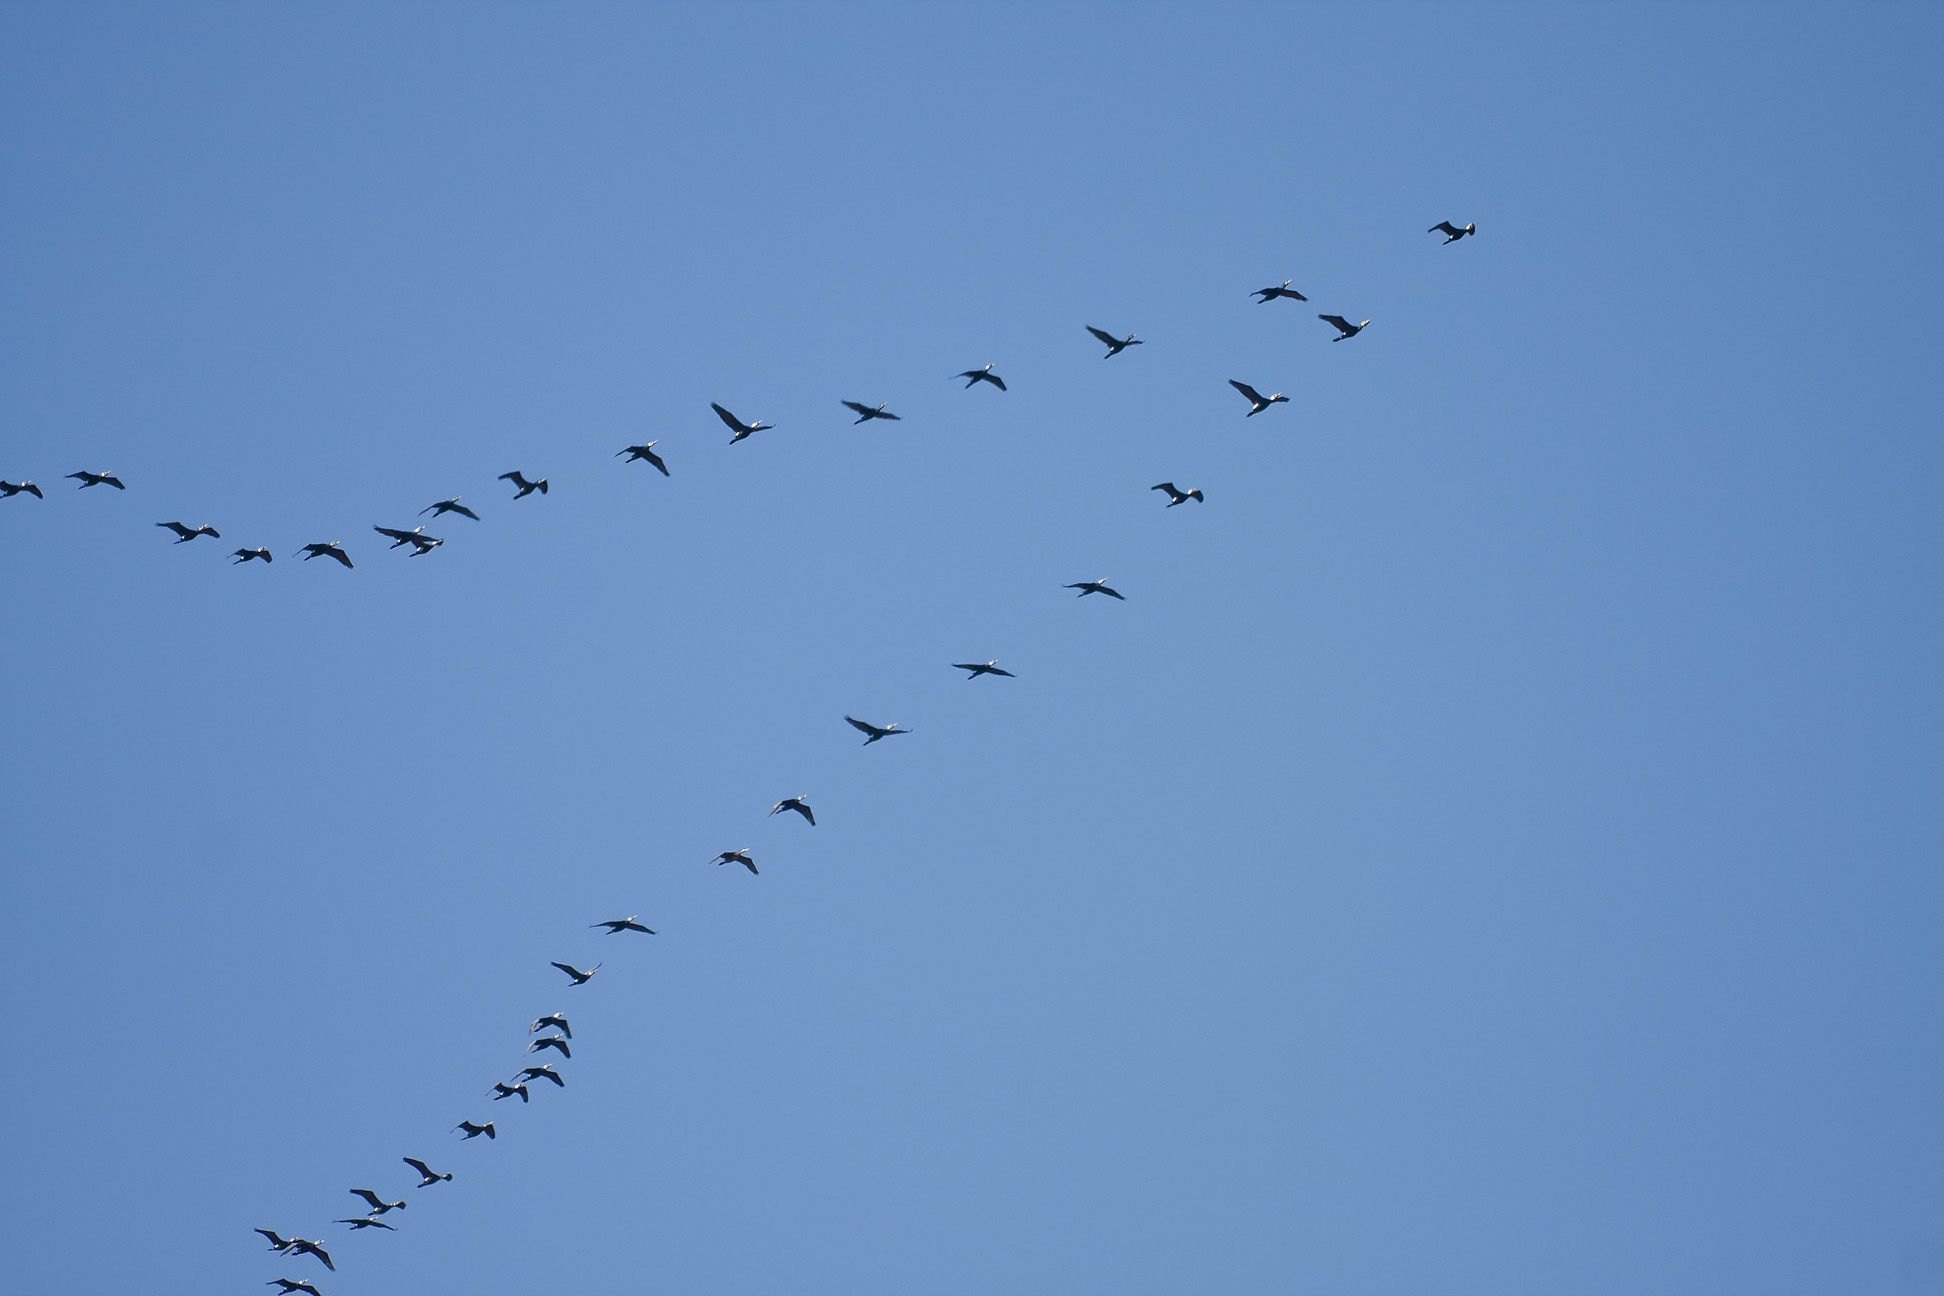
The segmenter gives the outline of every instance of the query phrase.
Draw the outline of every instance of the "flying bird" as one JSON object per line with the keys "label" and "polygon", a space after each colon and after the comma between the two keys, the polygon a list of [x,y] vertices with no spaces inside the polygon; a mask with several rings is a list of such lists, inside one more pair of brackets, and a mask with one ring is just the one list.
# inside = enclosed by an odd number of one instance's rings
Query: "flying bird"
{"label": "flying bird", "polygon": [[269,1249],[274,1252],[287,1252],[293,1244],[292,1239],[286,1239],[273,1230],[261,1228],[253,1229],[268,1240],[270,1245]]}
{"label": "flying bird", "polygon": [[617,934],[623,931],[630,931],[653,935],[657,933],[653,930],[637,922],[638,915],[631,915],[623,919],[615,920],[605,920],[589,926],[607,928],[607,934]]}
{"label": "flying bird", "polygon": [[319,556],[325,556],[335,559],[347,569],[354,567],[352,561],[340,546],[342,542],[335,540],[327,543],[314,543],[306,544],[303,549],[305,562]]}
{"label": "flying bird", "polygon": [[176,544],[185,543],[203,535],[220,539],[220,533],[214,528],[205,523],[192,529],[179,521],[157,522],[158,527],[169,529],[178,536]]}
{"label": "flying bird", "polygon": [[1318,315],[1318,318],[1338,329],[1339,336],[1331,340],[1337,342],[1354,337],[1370,323],[1369,319],[1353,324],[1341,315]]}
{"label": "flying bird", "polygon": [[309,1254],[320,1260],[328,1270],[335,1271],[335,1265],[328,1253],[320,1242],[301,1238],[292,1238],[289,1245],[289,1254],[296,1255]]}
{"label": "flying bird", "polygon": [[968,671],[967,681],[986,675],[1015,678],[1012,672],[999,668],[996,658],[983,663],[953,663],[954,668]]}
{"label": "flying bird", "polygon": [[450,1182],[454,1176],[450,1173],[439,1173],[434,1171],[422,1160],[408,1156],[401,1159],[409,1166],[418,1172],[422,1178],[419,1187],[425,1187],[441,1181]]}
{"label": "flying bird", "polygon": [[597,964],[587,970],[583,971],[571,965],[559,962],[554,962],[550,964],[560,970],[570,977],[572,986],[579,986],[584,984],[594,976],[602,964]]}
{"label": "flying bird", "polygon": [[404,1201],[386,1202],[371,1190],[363,1188],[354,1188],[347,1191],[367,1201],[369,1215],[382,1215],[396,1209],[405,1209],[408,1203]]}
{"label": "flying bird", "polygon": [[1257,290],[1252,295],[1256,296],[1259,304],[1265,304],[1279,298],[1286,298],[1298,301],[1308,301],[1307,297],[1291,288],[1292,280],[1285,280],[1279,285]]}
{"label": "flying bird", "polygon": [[1205,501],[1201,488],[1192,488],[1185,491],[1178,489],[1173,482],[1163,482],[1153,486],[1149,489],[1164,491],[1169,495],[1169,502],[1166,507],[1171,508],[1192,499],[1199,503]]}
{"label": "flying bird", "polygon": [[294,1293],[304,1293],[308,1296],[322,1296],[320,1290],[310,1283],[293,1280],[286,1278],[278,1278],[267,1281],[266,1285],[280,1285],[280,1292],[277,1296],[290,1296]]}
{"label": "flying bird", "polygon": [[473,510],[460,504],[461,497],[454,497],[429,505],[420,511],[421,516],[428,512],[433,512],[437,516],[442,516],[447,513],[456,513],[478,522],[479,517]]}
{"label": "flying bird", "polygon": [[522,1081],[530,1081],[538,1079],[547,1079],[558,1087],[564,1088],[564,1080],[549,1064],[524,1068],[515,1079]]}
{"label": "flying bird", "polygon": [[444,543],[443,539],[425,535],[421,526],[408,531],[380,526],[373,526],[375,531],[393,540],[390,548],[394,549],[409,544],[414,547],[413,557],[421,556]]}
{"label": "flying bird", "polygon": [[758,868],[749,853],[749,848],[742,848],[734,851],[723,851],[712,861],[719,866],[728,863],[739,863],[754,875],[758,875]]}
{"label": "flying bird", "polygon": [[349,1225],[355,1231],[371,1228],[377,1228],[389,1231],[396,1231],[395,1226],[371,1216],[340,1219],[333,1221]]}
{"label": "flying bird", "polygon": [[883,738],[910,732],[894,723],[887,726],[879,726],[845,715],[845,719],[853,728],[868,735],[863,745],[869,745]]}
{"label": "flying bird", "polygon": [[860,416],[854,422],[853,426],[875,419],[894,421],[900,421],[900,416],[886,410],[886,404],[882,403],[874,407],[868,406],[856,401],[845,400],[840,403]]}
{"label": "flying bird", "polygon": [[118,490],[126,490],[125,485],[118,477],[109,472],[95,473],[84,470],[67,474],[67,478],[80,480],[82,484],[80,490],[103,484],[111,485]]}
{"label": "flying bird", "polygon": [[468,1120],[464,1120],[453,1127],[454,1131],[465,1131],[461,1141],[466,1141],[483,1134],[491,1140],[496,1140],[496,1132],[493,1122],[489,1121],[483,1124],[476,1124]]}
{"label": "flying bird", "polygon": [[670,475],[666,464],[662,457],[655,453],[654,446],[659,442],[652,440],[644,444],[629,446],[617,453],[616,457],[627,456],[627,462],[645,461],[658,470],[666,477]]}
{"label": "flying bird", "polygon": [[496,1083],[493,1087],[494,1101],[517,1095],[524,1104],[531,1101],[526,1084],[514,1084]]}
{"label": "flying bird", "polygon": [[801,815],[811,826],[815,827],[815,819],[811,807],[803,796],[799,795],[780,800],[772,806],[769,815],[773,816],[785,810],[793,811]]}
{"label": "flying bird", "polygon": [[1455,242],[1464,237],[1476,234],[1475,223],[1469,223],[1462,228],[1454,226],[1450,221],[1441,221],[1437,224],[1428,228],[1426,232],[1442,232],[1447,236],[1444,241],[1445,245]]}
{"label": "flying bird", "polygon": [[9,498],[20,493],[27,493],[44,500],[44,495],[41,488],[32,481],[24,480],[18,483],[0,481],[0,498]]}
{"label": "flying bird", "polygon": [[744,423],[722,405],[712,402],[711,407],[720,419],[735,433],[730,443],[734,444],[758,431],[769,429],[774,426],[760,420],[752,424]]}
{"label": "flying bird", "polygon": [[979,369],[961,372],[955,377],[967,379],[966,390],[980,382],[986,382],[996,387],[1003,392],[1008,389],[1002,378],[992,372],[994,365],[990,363]]}
{"label": "flying bird", "polygon": [[270,551],[265,547],[260,547],[253,549],[239,549],[234,552],[234,566],[254,560],[259,559],[267,564],[273,562],[273,557]]}
{"label": "flying bird", "polygon": [[527,479],[519,469],[500,475],[498,479],[512,482],[518,488],[514,497],[515,501],[537,490],[544,495],[548,493],[548,479],[533,481]]}
{"label": "flying bird", "polygon": [[1265,397],[1250,385],[1236,380],[1229,380],[1229,384],[1251,402],[1251,409],[1246,417],[1251,417],[1269,408],[1275,403],[1288,403],[1289,398],[1280,392]]}
{"label": "flying bird", "polygon": [[530,1034],[549,1028],[558,1030],[568,1038],[572,1039],[572,1033],[567,1019],[558,1012],[541,1017],[532,1022],[529,1029]]}
{"label": "flying bird", "polygon": [[1103,358],[1111,358],[1132,345],[1144,344],[1144,340],[1138,339],[1132,332],[1123,339],[1117,338],[1101,329],[1088,325],[1086,330],[1109,348]]}
{"label": "flying bird", "polygon": [[561,1053],[564,1058],[571,1059],[571,1050],[563,1037],[556,1035],[550,1035],[537,1038],[530,1043],[525,1051],[527,1054],[547,1048],[552,1048]]}
{"label": "flying bird", "polygon": [[1095,593],[1105,594],[1115,599],[1124,601],[1124,596],[1106,584],[1105,578],[1086,582],[1067,584],[1065,588],[1079,589],[1082,598]]}

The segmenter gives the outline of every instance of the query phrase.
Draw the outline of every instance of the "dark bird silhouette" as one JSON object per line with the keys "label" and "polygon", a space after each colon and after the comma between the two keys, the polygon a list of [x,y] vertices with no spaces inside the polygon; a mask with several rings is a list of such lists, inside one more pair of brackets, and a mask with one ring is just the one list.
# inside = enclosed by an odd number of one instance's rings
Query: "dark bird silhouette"
{"label": "dark bird silhouette", "polygon": [[112,486],[118,490],[126,490],[124,483],[111,472],[95,473],[84,470],[67,474],[67,478],[80,480],[82,484],[80,489],[86,489],[95,486],[105,484]]}
{"label": "dark bird silhouette", "polygon": [[860,416],[854,422],[853,426],[875,419],[894,421],[900,421],[900,416],[888,411],[884,402],[874,407],[868,406],[856,401],[845,400],[840,403]]}
{"label": "dark bird silhouette", "polygon": [[1124,596],[1117,591],[1107,585],[1104,578],[1098,580],[1069,584],[1064,587],[1080,590],[1079,597],[1083,598],[1091,594],[1104,594],[1118,600],[1124,600]]}
{"label": "dark bird silhouette", "polygon": [[644,444],[629,446],[617,453],[616,457],[627,456],[627,462],[645,461],[649,463],[666,477],[670,475],[666,464],[662,457],[655,453],[654,448],[658,441],[651,441]]}
{"label": "dark bird silhouette", "polygon": [[27,493],[44,500],[44,495],[41,488],[32,481],[24,480],[18,483],[0,481],[0,498],[9,498],[21,493]]}
{"label": "dark bird silhouette", "polygon": [[310,1283],[293,1280],[286,1278],[278,1278],[267,1281],[266,1285],[280,1285],[280,1292],[277,1296],[290,1296],[294,1293],[303,1293],[307,1296],[322,1296],[320,1290]]}
{"label": "dark bird silhouette", "polygon": [[372,1228],[377,1228],[395,1232],[395,1226],[374,1217],[368,1216],[340,1219],[332,1221],[349,1225],[354,1231]]}
{"label": "dark bird silhouette", "polygon": [[489,1121],[483,1124],[476,1124],[468,1120],[464,1120],[453,1127],[454,1131],[464,1131],[462,1141],[466,1141],[483,1134],[491,1140],[496,1140],[496,1132],[493,1122]]}
{"label": "dark bird silhouette", "polygon": [[571,965],[553,961],[552,965],[570,977],[572,986],[579,986],[584,984],[594,976],[602,964],[596,964],[591,968],[583,971]]}
{"label": "dark bird silhouette", "polygon": [[306,562],[316,557],[323,556],[333,558],[349,570],[353,567],[352,561],[340,546],[342,542],[335,540],[327,543],[316,543],[306,544],[302,551]]}
{"label": "dark bird silhouette", "polygon": [[1236,380],[1229,380],[1229,384],[1251,402],[1251,409],[1245,417],[1251,417],[1269,408],[1275,403],[1288,403],[1289,398],[1280,392],[1265,397],[1250,385]]}
{"label": "dark bird silhouette", "polygon": [[719,866],[728,863],[739,863],[754,875],[758,874],[757,866],[749,854],[749,848],[743,848],[733,851],[723,851],[712,861]]}
{"label": "dark bird silhouette", "polygon": [[270,1243],[269,1249],[274,1252],[287,1252],[293,1244],[292,1240],[284,1238],[273,1230],[260,1228],[254,1230],[265,1237]]}
{"label": "dark bird silhouette", "polygon": [[493,1087],[494,1101],[498,1101],[508,1097],[518,1096],[524,1104],[531,1101],[526,1084],[514,1084],[496,1083]]}
{"label": "dark bird silhouette", "polygon": [[953,663],[954,668],[968,671],[967,681],[986,675],[1015,678],[1012,672],[999,668],[996,658],[983,663]]}
{"label": "dark bird silhouette", "polygon": [[564,1088],[564,1079],[549,1065],[527,1066],[515,1078],[520,1081],[527,1082],[539,1079],[545,1079],[551,1081],[555,1086]]}
{"label": "dark bird silhouette", "polygon": [[1192,488],[1185,491],[1178,489],[1173,482],[1164,482],[1155,485],[1149,489],[1164,491],[1169,495],[1169,502],[1166,507],[1171,508],[1192,499],[1199,503],[1205,501],[1201,488]]}
{"label": "dark bird silhouette", "polygon": [[367,1202],[369,1215],[382,1215],[396,1209],[405,1209],[408,1203],[402,1200],[386,1202],[371,1190],[363,1188],[354,1188],[347,1191]]}
{"label": "dark bird silhouette", "polygon": [[1089,325],[1086,330],[1109,348],[1103,358],[1111,358],[1131,346],[1144,344],[1143,340],[1139,339],[1131,332],[1125,339],[1117,338],[1103,330]]}
{"label": "dark bird silhouette", "polygon": [[765,422],[745,423],[720,404],[712,402],[711,407],[724,424],[734,431],[730,444],[734,444],[758,431],[769,429],[774,426]]}
{"label": "dark bird silhouette", "polygon": [[1331,340],[1337,342],[1354,337],[1370,323],[1369,319],[1353,324],[1341,315],[1318,315],[1318,318],[1338,329],[1339,336]]}
{"label": "dark bird silhouette", "polygon": [[536,491],[543,494],[548,494],[548,482],[546,478],[535,481],[527,479],[519,470],[501,474],[498,479],[512,482],[518,488],[513,498],[516,500]]}
{"label": "dark bird silhouette", "polygon": [[1002,378],[992,372],[994,365],[989,363],[980,369],[964,371],[955,377],[967,379],[966,390],[980,382],[986,382],[996,387],[1003,392],[1008,389]]}
{"label": "dark bird silhouette", "polygon": [[605,927],[608,934],[618,934],[623,931],[629,931],[653,935],[657,933],[653,930],[637,922],[638,915],[631,915],[623,919],[615,920],[605,920],[589,926],[594,927]]}
{"label": "dark bird silhouette", "polygon": [[1307,297],[1291,288],[1292,280],[1285,280],[1279,285],[1257,290],[1252,294],[1258,298],[1258,304],[1265,304],[1279,298],[1286,298],[1298,301],[1308,301]]}
{"label": "dark bird silhouette", "polygon": [[185,543],[204,535],[214,538],[220,538],[220,533],[210,525],[204,524],[191,528],[178,521],[157,522],[158,527],[169,529],[179,537],[174,543]]}
{"label": "dark bird silhouette", "polygon": [[455,513],[478,522],[479,517],[473,510],[460,504],[461,497],[454,497],[429,505],[420,511],[421,516],[428,512],[432,512],[437,516],[442,516],[447,513]]}
{"label": "dark bird silhouette", "polygon": [[411,556],[421,556],[444,543],[443,539],[424,535],[422,526],[408,531],[380,526],[373,526],[375,531],[393,540],[390,548],[394,549],[409,544],[413,546],[414,551]]}
{"label": "dark bird silhouette", "polygon": [[1475,223],[1469,223],[1462,228],[1454,226],[1450,221],[1441,221],[1437,224],[1428,228],[1426,232],[1442,232],[1447,236],[1443,242],[1447,245],[1469,235],[1476,235]]}
{"label": "dark bird silhouette", "polygon": [[565,1058],[571,1059],[571,1051],[564,1038],[556,1035],[549,1035],[537,1038],[530,1043],[525,1051],[528,1054],[548,1048],[555,1049]]}
{"label": "dark bird silhouette", "polygon": [[529,1033],[536,1033],[543,1029],[555,1029],[568,1038],[572,1039],[572,1033],[567,1019],[559,1013],[553,1013],[537,1019],[530,1024]]}
{"label": "dark bird silhouette", "polygon": [[273,557],[270,551],[264,547],[260,547],[253,549],[239,549],[234,552],[234,559],[233,566],[259,559],[267,564],[273,562]]}
{"label": "dark bird silhouette", "polygon": [[793,811],[801,815],[811,826],[815,827],[815,818],[810,806],[803,796],[799,795],[780,800],[772,806],[769,815],[773,816],[785,810]]}
{"label": "dark bird silhouette", "polygon": [[845,719],[853,728],[868,735],[863,745],[869,745],[883,738],[910,732],[894,723],[887,726],[879,726],[845,715]]}
{"label": "dark bird silhouette", "polygon": [[289,1254],[296,1255],[309,1254],[320,1260],[328,1270],[335,1271],[335,1266],[333,1260],[320,1242],[302,1238],[292,1238],[289,1245]]}
{"label": "dark bird silhouette", "polygon": [[401,1159],[421,1175],[421,1183],[416,1186],[425,1187],[441,1181],[450,1182],[454,1176],[450,1173],[439,1173],[434,1171],[422,1160],[408,1156]]}

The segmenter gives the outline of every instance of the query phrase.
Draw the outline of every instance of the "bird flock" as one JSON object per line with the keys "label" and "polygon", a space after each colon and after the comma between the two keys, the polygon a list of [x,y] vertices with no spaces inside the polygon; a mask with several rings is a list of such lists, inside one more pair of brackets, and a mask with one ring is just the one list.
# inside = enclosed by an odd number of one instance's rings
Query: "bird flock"
{"label": "bird flock", "polygon": [[[573,1032],[568,1018],[557,1010],[529,1022],[523,1060],[539,1053],[557,1054],[563,1062],[572,1059]],[[494,1104],[515,1097],[528,1106],[536,1082],[564,1090],[567,1081],[551,1062],[527,1063],[486,1091]],[[362,1204],[362,1212],[333,1220],[355,1233],[396,1231],[386,1215],[407,1209],[406,1199],[387,1200],[371,1187],[347,1188]],[[309,1257],[334,1274],[337,1264],[322,1240],[256,1227],[271,1252],[290,1259]],[[393,550],[410,547],[410,557],[423,557],[445,546],[446,538],[427,534],[422,524],[407,528],[372,526]],[[897,723],[881,724],[845,714],[844,721],[863,736],[863,747],[913,732]],[[732,446],[774,426],[761,420],[746,422],[720,403],[709,406],[731,433]],[[340,540],[306,542],[290,556],[329,558],[349,571],[356,565]],[[513,487],[512,500],[549,495],[550,482],[517,469],[497,475]],[[222,535],[212,524],[165,520],[154,525],[173,534],[176,546]],[[1252,385],[1232,378],[1228,384],[1249,403],[1248,418],[1290,401],[1282,391],[1265,396]],[[588,924],[608,936],[653,936],[658,933],[633,914]],[[627,465],[643,461],[667,478],[673,474],[652,440],[615,452]],[[418,516],[432,515],[434,524],[451,514],[478,523],[481,516],[456,495],[424,506]],[[1122,337],[1090,324],[1085,331],[1105,347],[1104,360],[1146,343],[1132,332]],[[854,424],[901,419],[887,404],[843,399],[841,405],[855,415]],[[412,1155],[399,1160],[418,1176],[417,1190],[449,1182],[456,1176]],[[125,493],[129,487],[113,471],[80,470],[66,474],[83,491],[104,485]],[[1010,389],[991,363],[955,374],[967,390],[983,384],[1003,393]],[[450,1128],[461,1142],[498,1139],[495,1121],[464,1118]],[[994,660],[950,663],[970,682],[984,677],[1014,679],[1015,675]],[[812,829],[817,822],[806,793],[782,798],[770,806],[768,817],[794,812]],[[553,961],[570,990],[586,986],[605,965]],[[1166,507],[1205,502],[1204,491],[1163,481],[1149,488],[1167,495]],[[1310,300],[1286,280],[1250,293],[1260,303]],[[1351,321],[1340,313],[1316,317],[1336,330],[1335,343],[1357,337],[1372,320]],[[1126,596],[1101,578],[1065,584],[1081,598],[1096,594],[1125,602]],[[311,1281],[282,1276],[266,1281],[283,1295],[324,1296]],[[45,501],[44,489],[31,480],[0,480],[0,500],[26,495]],[[710,863],[739,866],[759,877],[751,847],[719,851]],[[261,545],[236,549],[230,555],[233,565],[275,562],[271,548]],[[1476,234],[1476,226],[1440,221],[1425,232],[1443,234],[1445,246]]]}

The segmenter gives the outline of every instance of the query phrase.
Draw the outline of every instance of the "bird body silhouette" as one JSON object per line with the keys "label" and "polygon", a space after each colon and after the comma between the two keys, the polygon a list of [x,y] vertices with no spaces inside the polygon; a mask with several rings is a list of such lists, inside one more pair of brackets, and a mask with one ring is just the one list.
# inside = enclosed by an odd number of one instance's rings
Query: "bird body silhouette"
{"label": "bird body silhouette", "polygon": [[1257,290],[1252,295],[1256,296],[1260,305],[1280,298],[1286,298],[1298,301],[1308,301],[1307,297],[1291,288],[1292,280],[1285,280],[1279,285]]}
{"label": "bird body silhouette", "polygon": [[774,426],[759,420],[754,423],[745,423],[719,403],[712,402],[710,406],[722,422],[734,432],[730,444],[735,444],[759,431],[768,429]]}
{"label": "bird body silhouette", "polygon": [[911,732],[894,723],[886,726],[880,726],[845,715],[845,720],[854,728],[867,735],[863,745],[867,746],[889,736],[905,734]]}
{"label": "bird body silhouette", "polygon": [[548,479],[528,480],[519,469],[499,475],[498,479],[511,482],[517,487],[516,494],[513,498],[517,500],[537,491],[544,495],[548,493],[549,486]]}
{"label": "bird body silhouette", "polygon": [[1065,588],[1075,589],[1080,591],[1079,597],[1083,598],[1091,594],[1104,594],[1118,600],[1124,600],[1124,595],[1107,585],[1105,578],[1099,580],[1067,584]]}
{"label": "bird body silhouette", "polygon": [[967,680],[972,680],[984,675],[1015,678],[1012,672],[999,668],[996,658],[982,663],[953,663],[954,668],[968,671]]}
{"label": "bird body silhouette", "polygon": [[1288,403],[1289,398],[1285,394],[1278,392],[1266,397],[1248,384],[1232,379],[1228,383],[1251,403],[1251,408],[1245,417],[1251,417],[1269,408],[1275,403]]}
{"label": "bird body silhouette", "polygon": [[616,457],[626,456],[626,462],[645,461],[658,470],[666,477],[671,476],[663,458],[655,452],[654,448],[658,441],[652,440],[644,444],[629,446],[616,453]]}
{"label": "bird body silhouette", "polygon": [[992,372],[995,364],[989,363],[979,369],[964,371],[955,377],[967,379],[966,390],[983,381],[1003,392],[1008,389],[1002,378]]}
{"label": "bird body silhouette", "polygon": [[1109,348],[1102,358],[1110,359],[1131,346],[1144,344],[1143,340],[1139,339],[1131,333],[1124,338],[1118,338],[1099,328],[1089,325],[1087,331]]}
{"label": "bird body silhouette", "polygon": [[1337,342],[1352,338],[1362,331],[1371,321],[1368,319],[1352,324],[1345,316],[1324,314],[1317,317],[1338,330],[1339,336],[1331,340]]}
{"label": "bird body silhouette", "polygon": [[1169,495],[1169,502],[1166,507],[1170,508],[1192,499],[1198,503],[1205,502],[1201,488],[1194,488],[1184,491],[1177,488],[1173,482],[1163,482],[1155,485],[1149,489],[1164,491]]}
{"label": "bird body silhouette", "polygon": [[787,810],[796,812],[804,818],[810,826],[815,827],[815,819],[813,811],[805,798],[801,795],[786,798],[775,803],[769,812],[770,817]]}
{"label": "bird body silhouette", "polygon": [[1460,229],[1448,221],[1441,221],[1437,224],[1428,228],[1426,232],[1442,232],[1447,236],[1443,242],[1448,245],[1462,238],[1476,233],[1475,223],[1469,223]]}
{"label": "bird body silhouette", "polygon": [[352,569],[353,562],[340,546],[342,542],[335,540],[327,543],[313,543],[305,545],[302,551],[306,562],[320,556],[330,557],[347,569]]}

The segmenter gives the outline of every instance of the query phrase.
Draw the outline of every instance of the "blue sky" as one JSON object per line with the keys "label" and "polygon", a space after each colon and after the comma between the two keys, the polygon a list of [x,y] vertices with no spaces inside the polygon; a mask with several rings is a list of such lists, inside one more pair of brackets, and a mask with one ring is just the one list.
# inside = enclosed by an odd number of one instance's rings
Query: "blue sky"
{"label": "blue sky", "polygon": [[[22,1290],[256,1290],[285,1272],[341,1294],[613,1285],[727,1293],[1944,1291],[1940,609],[1935,413],[1940,19],[1923,7],[9,6],[0,10],[1,476],[47,489],[0,502],[0,663],[8,688],[0,962],[17,1039],[0,1249]],[[511,1111],[486,1091],[520,1066],[528,1019],[563,1008],[575,1024],[567,1087]],[[371,534],[455,493],[481,512],[416,561]],[[348,1237],[352,1185],[411,1200],[394,1235]],[[263,1253],[254,1226],[329,1239],[340,1272]],[[777,426],[732,448],[709,402]],[[1230,377],[1293,399],[1246,421]],[[638,911],[660,936],[610,939],[586,924]],[[853,428],[840,400],[885,401],[904,421]],[[948,375],[992,361],[1011,389],[963,391]],[[1105,364],[1085,324],[1148,340]],[[948,663],[995,657],[1018,678],[967,682]],[[863,749],[845,713],[914,731]],[[517,504],[497,474],[518,467],[553,487]],[[1249,292],[1287,277],[1312,300],[1255,305]],[[1163,509],[1159,480],[1204,487],[1207,503]],[[673,476],[613,457],[655,437]],[[1063,584],[1106,576],[1128,600],[1076,599]],[[129,490],[75,490],[77,468],[116,470]],[[293,556],[341,537],[356,570]],[[460,1145],[451,1125],[492,1116],[502,1136]],[[1480,232],[1448,248],[1423,229],[1446,217]],[[1319,311],[1375,322],[1338,346]],[[807,792],[819,825],[763,812]],[[403,1154],[457,1175],[415,1190]],[[605,965],[569,991],[549,960]],[[156,521],[223,530],[177,548]],[[749,846],[762,876],[707,861]]]}

